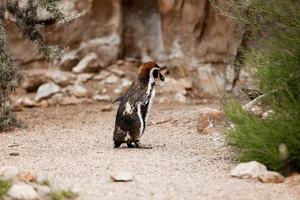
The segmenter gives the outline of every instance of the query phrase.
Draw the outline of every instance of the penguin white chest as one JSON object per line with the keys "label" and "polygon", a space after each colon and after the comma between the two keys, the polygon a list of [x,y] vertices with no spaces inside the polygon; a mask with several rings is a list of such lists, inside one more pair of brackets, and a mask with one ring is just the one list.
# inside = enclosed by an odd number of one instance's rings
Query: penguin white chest
{"label": "penguin white chest", "polygon": [[151,111],[152,106],[154,101],[155,95],[155,89],[154,87],[151,93],[150,100],[149,98],[149,103],[145,118],[145,122],[147,122],[149,115]]}
{"label": "penguin white chest", "polygon": [[141,137],[146,127],[147,121],[150,114],[150,113],[153,103],[155,96],[155,92],[154,87],[150,94],[149,98],[145,103],[139,102],[137,106],[137,111],[138,117],[140,121],[140,137]]}

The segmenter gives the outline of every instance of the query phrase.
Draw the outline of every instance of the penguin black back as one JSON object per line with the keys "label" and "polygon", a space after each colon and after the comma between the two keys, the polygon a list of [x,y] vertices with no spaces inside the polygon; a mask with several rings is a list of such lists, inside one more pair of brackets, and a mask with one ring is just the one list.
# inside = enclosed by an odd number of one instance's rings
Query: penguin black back
{"label": "penguin black back", "polygon": [[160,67],[156,63],[152,62],[147,62],[142,65],[139,69],[138,79],[134,81],[126,93],[120,96],[116,101],[119,101],[120,103],[116,118],[114,134],[113,138],[115,147],[119,147],[123,143],[127,143],[128,147],[135,147],[142,147],[140,140],[145,130],[148,115],[152,105],[155,95],[155,79],[158,78],[162,81],[164,81],[164,77],[160,71]]}

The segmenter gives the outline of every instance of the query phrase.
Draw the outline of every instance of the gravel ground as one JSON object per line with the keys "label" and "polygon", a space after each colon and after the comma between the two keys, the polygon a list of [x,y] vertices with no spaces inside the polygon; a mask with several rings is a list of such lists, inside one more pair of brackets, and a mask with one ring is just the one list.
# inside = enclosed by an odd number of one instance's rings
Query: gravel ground
{"label": "gravel ground", "polygon": [[[100,112],[102,104],[61,107],[63,108],[30,109],[19,113],[19,117],[27,124],[28,128],[7,133],[0,134],[0,166],[9,165],[15,165],[25,169],[31,169],[43,176],[48,177],[55,187],[71,188],[79,192],[81,199],[88,200],[111,199],[230,199],[244,200],[251,199],[259,200],[272,199],[300,199],[300,186],[290,185],[286,183],[278,184],[265,184],[254,181],[229,178],[230,169],[234,168],[234,163],[231,159],[233,154],[225,144],[223,135],[217,133],[209,135],[202,135],[197,133],[196,128],[197,114],[202,107],[193,105],[187,106],[167,106],[160,105],[155,107],[150,120],[157,122],[166,122],[147,127],[142,143],[153,145],[154,149],[113,149],[112,136],[115,113],[115,108],[110,112]],[[120,170],[130,171],[134,176],[134,181],[126,183],[115,183],[110,180],[110,174]],[[16,151],[21,155],[13,157],[8,154]]]}

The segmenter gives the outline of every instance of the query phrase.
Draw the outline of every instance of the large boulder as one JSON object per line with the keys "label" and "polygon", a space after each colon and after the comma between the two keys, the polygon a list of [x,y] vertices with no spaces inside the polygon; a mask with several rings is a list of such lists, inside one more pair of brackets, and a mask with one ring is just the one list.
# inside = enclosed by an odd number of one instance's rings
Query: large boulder
{"label": "large boulder", "polygon": [[35,101],[39,101],[43,99],[47,98],[53,95],[54,94],[58,93],[60,90],[60,88],[57,84],[53,83],[47,83],[42,85],[38,88],[37,93],[35,97]]}
{"label": "large boulder", "polygon": [[76,84],[68,88],[69,95],[70,94],[80,98],[82,97],[86,97],[88,92],[86,88],[82,85],[80,84]]}
{"label": "large boulder", "polygon": [[120,36],[114,33],[111,34],[111,35],[95,38],[92,39],[81,43],[81,44],[77,51],[77,54],[81,57],[92,52],[93,52],[97,55],[98,61],[98,65],[102,66],[103,67],[109,66],[111,63],[115,62],[119,53],[119,47],[121,42],[120,40]]}
{"label": "large boulder", "polygon": [[115,182],[128,182],[133,181],[134,178],[131,172],[123,171],[118,171],[120,172],[116,172],[112,174],[111,175],[111,179]]}
{"label": "large boulder", "polygon": [[54,70],[47,73],[47,77],[54,82],[59,85],[64,87],[65,86],[73,84],[75,81],[76,77],[75,75],[71,73],[58,70]]}
{"label": "large boulder", "polygon": [[243,179],[256,179],[264,183],[281,183],[285,181],[285,179],[282,175],[277,172],[272,171],[268,171],[266,166],[260,163],[255,161],[250,161],[252,162],[242,163],[240,164],[233,169],[230,174],[233,177],[235,177]]}
{"label": "large boulder", "polygon": [[75,51],[70,51],[72,52],[69,52],[63,55],[60,62],[59,61],[59,65],[58,65],[60,70],[67,71],[72,71],[73,68],[78,64],[80,60],[78,55],[77,55]]}
{"label": "large boulder", "polygon": [[32,186],[26,184],[20,183],[22,184],[14,184],[10,189],[8,192],[8,195],[13,199],[18,199],[35,200],[39,198],[39,197],[37,193]]}
{"label": "large boulder", "polygon": [[88,54],[87,55],[71,70],[75,73],[79,73],[96,72],[100,70],[101,66],[101,65],[98,61],[98,57],[96,53],[93,52]]}
{"label": "large boulder", "polygon": [[242,178],[240,179],[256,178],[261,174],[267,172],[267,167],[264,165],[260,163],[255,161],[250,161],[252,162],[242,163],[238,165],[231,171],[230,176],[235,177]]}

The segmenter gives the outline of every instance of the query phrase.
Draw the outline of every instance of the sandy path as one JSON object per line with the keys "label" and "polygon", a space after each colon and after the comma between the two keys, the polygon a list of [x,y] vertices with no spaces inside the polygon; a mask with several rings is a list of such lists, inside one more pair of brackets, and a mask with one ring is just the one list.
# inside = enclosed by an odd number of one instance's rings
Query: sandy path
{"label": "sandy path", "polygon": [[[177,119],[179,122],[148,126],[142,141],[155,147],[151,150],[143,149],[112,149],[112,135],[115,111],[106,113],[100,112],[101,104],[91,105],[74,106],[59,108],[35,109],[28,110],[18,115],[28,124],[28,128],[9,133],[0,134],[0,166],[7,165],[16,165],[26,169],[32,169],[42,175],[47,176],[54,185],[58,187],[74,188],[80,192],[80,199],[88,200],[111,199],[253,199],[299,199],[299,187],[289,185],[285,183],[281,184],[264,184],[252,181],[233,179],[228,176],[230,170],[234,165],[230,159],[231,153],[224,143],[224,139],[221,134],[201,135],[196,132],[196,124],[197,114],[202,106],[179,106],[176,110],[163,106],[155,107],[151,119],[156,122],[170,118]],[[128,183],[113,183],[109,177],[110,173],[119,170],[129,170],[135,175],[135,181]],[[19,152],[21,156],[15,157],[9,156],[9,152]],[[20,145],[15,147],[8,147],[14,144]]]}

